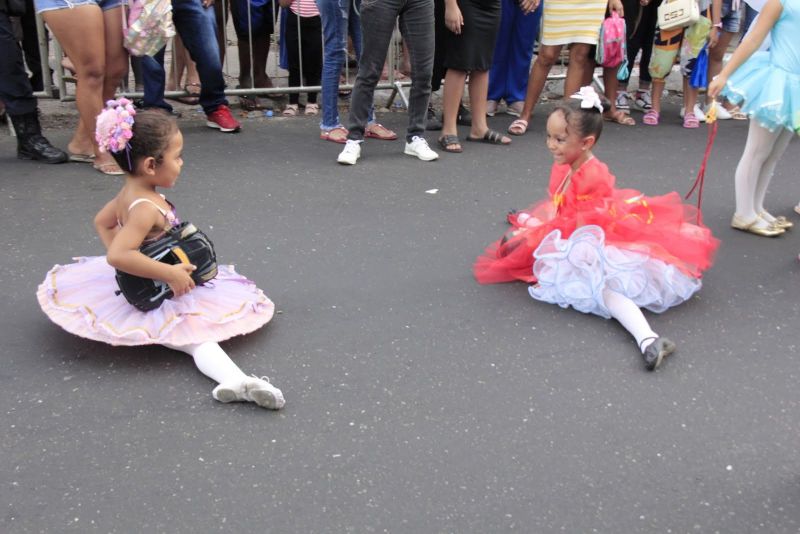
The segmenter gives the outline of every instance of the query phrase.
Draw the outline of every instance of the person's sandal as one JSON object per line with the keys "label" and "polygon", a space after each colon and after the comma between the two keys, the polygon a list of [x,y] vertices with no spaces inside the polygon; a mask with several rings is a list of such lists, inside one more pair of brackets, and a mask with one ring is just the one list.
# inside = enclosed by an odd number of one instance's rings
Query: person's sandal
{"label": "person's sandal", "polygon": [[657,126],[659,123],[660,115],[658,111],[651,109],[644,114],[642,121],[645,125],[653,126]]}
{"label": "person's sandal", "polygon": [[690,112],[685,114],[683,122],[683,127],[689,129],[694,129],[699,128],[700,122],[696,115],[692,112]]}
{"label": "person's sandal", "polygon": [[519,136],[524,135],[527,131],[529,124],[527,120],[521,119],[515,119],[508,128],[507,132],[512,135]]}
{"label": "person's sandal", "polygon": [[738,105],[733,108],[728,110],[733,120],[748,120],[748,115],[742,111]]}
{"label": "person's sandal", "polygon": [[314,116],[318,115],[319,111],[319,107],[318,104],[314,103],[307,103],[305,107],[304,114],[304,115],[309,116]]}
{"label": "person's sandal", "polygon": [[299,108],[297,104],[288,104],[284,109],[282,112],[282,116],[289,117],[293,117],[297,115],[299,110]]}
{"label": "person's sandal", "polygon": [[336,126],[338,127],[328,130],[321,130],[320,135],[320,139],[329,141],[341,144],[345,144],[347,141],[348,131],[345,127],[341,126]]}
{"label": "person's sandal", "polygon": [[380,124],[376,122],[369,124],[365,130],[364,136],[368,138],[372,138],[380,140],[384,140],[389,141],[397,139],[397,134]]}
{"label": "person's sandal", "polygon": [[603,115],[604,120],[610,122],[625,126],[636,126],[636,121],[630,115],[618,109],[615,113],[607,113]]}
{"label": "person's sandal", "polygon": [[93,163],[92,165],[94,169],[106,175],[111,176],[118,176],[126,174],[117,164],[116,162],[107,162],[105,163]]}
{"label": "person's sandal", "polygon": [[482,137],[476,137],[468,136],[465,140],[472,142],[482,142],[490,144],[499,145],[507,145],[511,144],[511,139],[504,135],[492,129],[488,129]]}
{"label": "person's sandal", "polygon": [[[459,138],[455,135],[444,135],[438,139],[438,143],[441,148],[446,152],[453,153],[462,153],[463,151]],[[459,148],[450,148],[455,146]]]}

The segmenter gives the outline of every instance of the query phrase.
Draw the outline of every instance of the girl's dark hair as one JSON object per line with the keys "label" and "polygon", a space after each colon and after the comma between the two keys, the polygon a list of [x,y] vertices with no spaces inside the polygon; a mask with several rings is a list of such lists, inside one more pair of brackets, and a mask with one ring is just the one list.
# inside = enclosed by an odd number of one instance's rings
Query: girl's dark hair
{"label": "girl's dark hair", "polygon": [[161,162],[163,155],[173,135],[178,131],[177,122],[172,115],[161,109],[148,109],[136,112],[132,129],[132,136],[128,143],[128,148],[115,152],[110,153],[121,169],[130,174],[135,174],[140,162],[147,157],[154,157],[157,163]]}
{"label": "girl's dark hair", "polygon": [[588,109],[581,108],[581,100],[570,98],[560,101],[550,114],[561,111],[569,127],[574,128],[580,137],[595,136],[595,142],[599,139],[602,132],[604,119],[602,114],[610,111],[611,107],[610,101],[602,95],[599,95],[603,109],[603,113],[593,107]]}

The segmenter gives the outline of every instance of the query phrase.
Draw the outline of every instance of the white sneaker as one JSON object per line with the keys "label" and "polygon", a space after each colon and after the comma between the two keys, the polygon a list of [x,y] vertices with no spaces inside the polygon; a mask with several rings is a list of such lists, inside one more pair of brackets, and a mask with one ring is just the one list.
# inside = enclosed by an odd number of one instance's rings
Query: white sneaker
{"label": "white sneaker", "polygon": [[698,120],[700,122],[705,122],[706,119],[705,114],[700,104],[695,104],[694,109],[693,107],[693,112],[695,116]]}
{"label": "white sneaker", "polygon": [[497,111],[498,106],[498,102],[493,100],[487,100],[486,112],[487,116],[492,117],[494,117]]}
{"label": "white sneaker", "polygon": [[337,158],[337,162],[341,164],[351,165],[355,165],[361,154],[361,145],[362,141],[359,141],[348,139],[342,151]]}
{"label": "white sneaker", "polygon": [[630,111],[630,95],[625,91],[618,91],[616,95],[615,107],[619,110],[626,111]]}
{"label": "white sneaker", "polygon": [[407,155],[415,156],[422,161],[432,161],[439,158],[439,154],[432,150],[425,139],[418,136],[413,136],[411,142],[406,142],[404,153]]}
{"label": "white sneaker", "polygon": [[729,120],[733,118],[733,116],[730,111],[725,108],[722,104],[718,103],[716,105],[716,118],[719,120]]}
{"label": "white sneaker", "polygon": [[286,403],[281,391],[270,383],[268,378],[251,376],[240,380],[219,384],[212,392],[212,397],[220,402],[226,403],[233,402],[253,402],[260,406],[268,409],[277,410],[282,408]]}

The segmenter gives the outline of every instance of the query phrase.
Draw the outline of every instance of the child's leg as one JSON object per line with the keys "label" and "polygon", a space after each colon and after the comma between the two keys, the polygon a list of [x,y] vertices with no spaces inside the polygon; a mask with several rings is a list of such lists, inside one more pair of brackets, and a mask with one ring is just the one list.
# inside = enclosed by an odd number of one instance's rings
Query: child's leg
{"label": "child's leg", "polygon": [[[736,208],[735,214],[743,223],[755,220],[762,208],[763,196],[766,192],[770,177],[764,173],[765,166],[774,148],[781,148],[776,144],[782,132],[771,132],[759,125],[757,120],[751,120],[745,147],[735,173],[735,186]],[[767,221],[759,221],[755,225],[768,226]],[[761,192],[761,198],[757,200],[757,187]]]}
{"label": "child's leg", "polygon": [[643,314],[637,305],[625,296],[612,290],[605,288],[603,292],[604,303],[612,316],[635,338],[640,349],[647,369],[652,371],[659,366],[663,359],[675,350],[675,344],[666,338],[660,337],[653,331]]}
{"label": "child's leg", "polygon": [[755,210],[759,213],[763,213],[768,222],[774,222],[775,218],[764,209],[764,202],[766,193],[774,172],[775,167],[780,158],[786,150],[790,142],[794,136],[794,133],[786,129],[781,129],[779,134],[773,145],[770,153],[763,165],[759,175],[755,191]]}
{"label": "child's leg", "polygon": [[219,343],[208,342],[197,344],[178,346],[164,344],[168,348],[186,353],[192,356],[198,369],[205,375],[218,383],[241,380],[247,377],[218,344]]}
{"label": "child's leg", "polygon": [[218,343],[207,342],[198,344],[179,346],[164,344],[168,348],[186,353],[192,356],[198,369],[204,374],[220,384],[212,391],[212,396],[220,402],[249,401],[270,409],[280,409],[285,403],[281,391],[270,384],[268,380],[247,376],[241,370],[228,356]]}
{"label": "child's leg", "polygon": [[639,307],[632,301],[620,293],[606,288],[603,292],[604,303],[613,317],[634,337],[642,353],[648,344],[653,342],[658,336],[651,328]]}

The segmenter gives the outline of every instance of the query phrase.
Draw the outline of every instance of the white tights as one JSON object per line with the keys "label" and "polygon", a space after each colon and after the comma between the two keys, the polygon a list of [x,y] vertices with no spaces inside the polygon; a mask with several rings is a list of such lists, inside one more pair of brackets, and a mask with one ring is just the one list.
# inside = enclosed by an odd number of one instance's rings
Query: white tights
{"label": "white tights", "polygon": [[241,380],[247,377],[216,342],[207,342],[204,343],[180,346],[165,344],[168,348],[186,353],[192,356],[197,367],[202,373],[218,383]]}
{"label": "white tights", "polygon": [[643,352],[646,347],[658,336],[651,328],[639,307],[630,299],[618,292],[605,288],[603,291],[603,299],[607,308],[611,314],[635,339],[639,348]]}
{"label": "white tights", "polygon": [[773,133],[763,127],[755,120],[750,120],[748,135],[743,153],[735,173],[736,215],[747,221],[751,221],[764,211],[763,205],[767,189],[778,161],[787,148],[795,133],[783,128]]}

